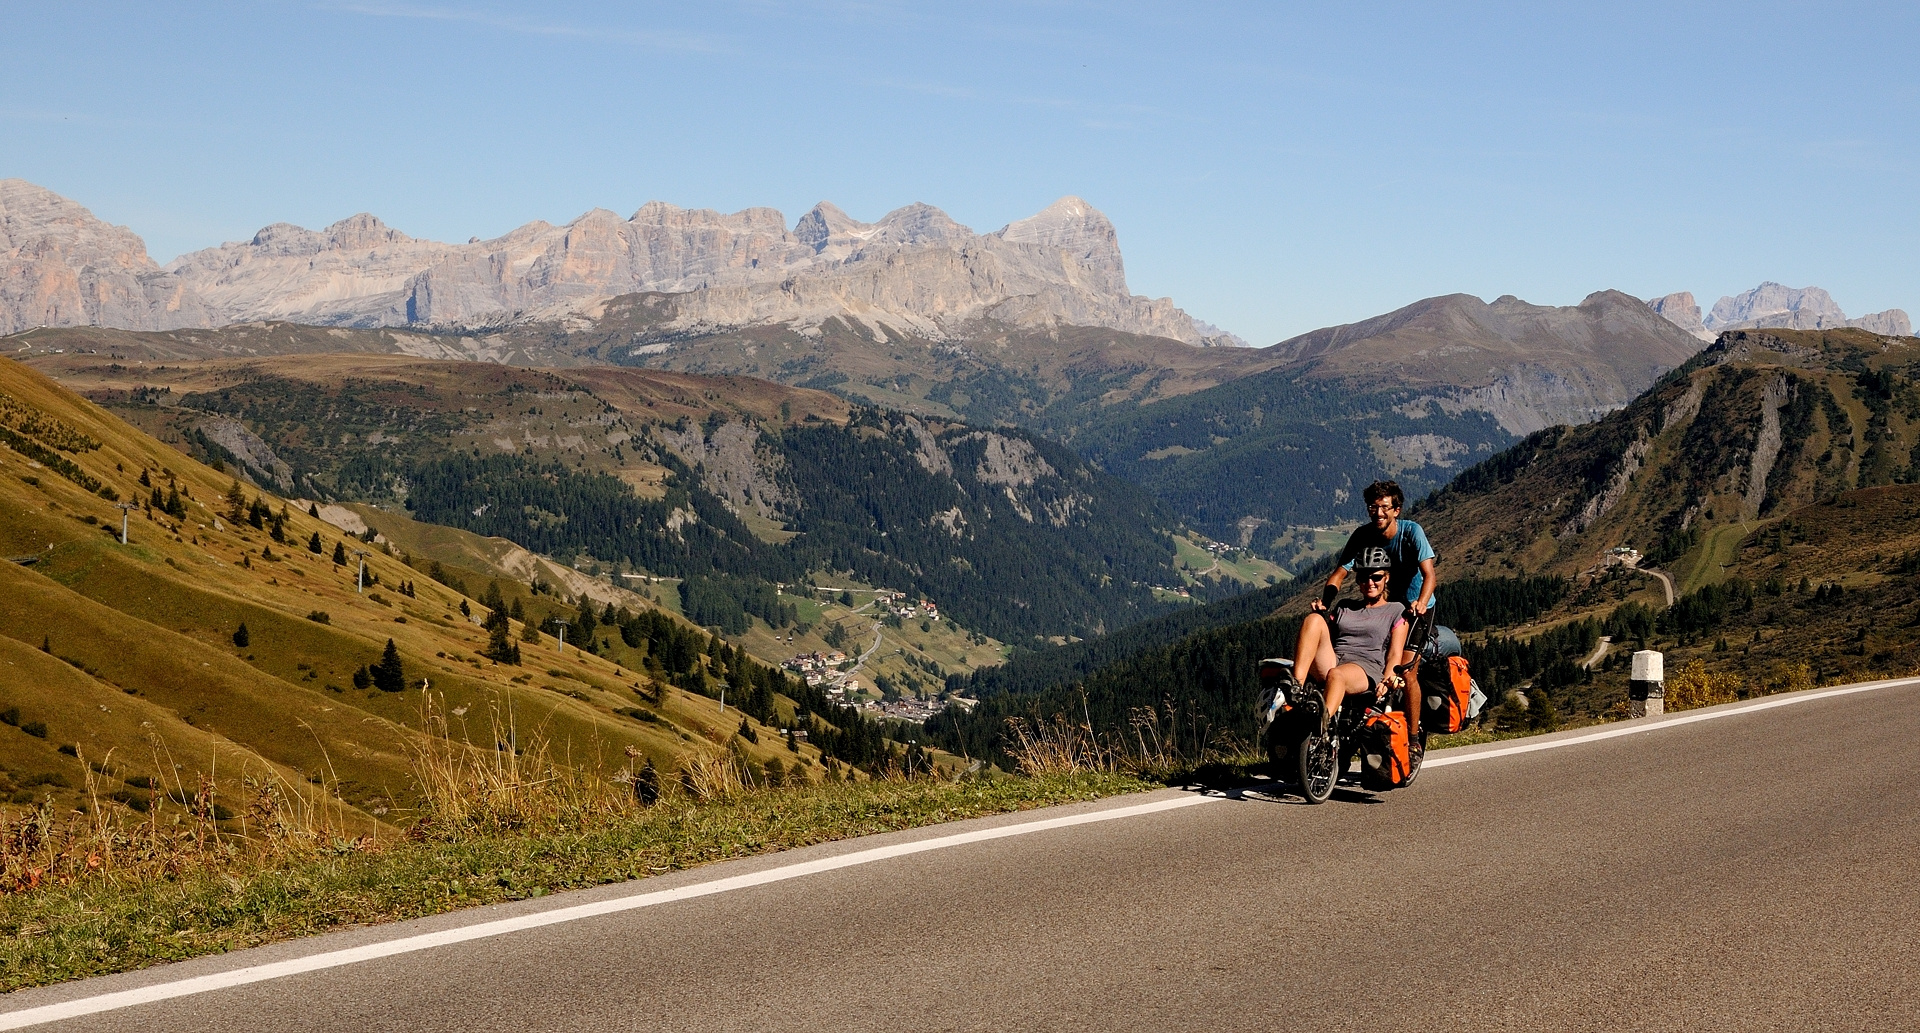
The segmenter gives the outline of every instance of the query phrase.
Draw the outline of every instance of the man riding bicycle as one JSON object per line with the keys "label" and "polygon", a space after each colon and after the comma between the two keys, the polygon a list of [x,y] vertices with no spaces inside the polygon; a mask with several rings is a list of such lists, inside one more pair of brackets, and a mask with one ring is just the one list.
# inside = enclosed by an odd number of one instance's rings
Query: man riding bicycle
{"label": "man riding bicycle", "polygon": [[1405,605],[1389,598],[1391,563],[1387,550],[1374,546],[1361,551],[1353,564],[1362,581],[1362,601],[1347,600],[1322,611],[1325,620],[1302,619],[1294,655],[1293,675],[1301,686],[1315,679],[1323,683],[1324,705],[1319,724],[1323,736],[1347,696],[1357,693],[1376,695],[1401,684],[1401,679],[1386,664],[1403,653],[1409,628]]}
{"label": "man riding bicycle", "polygon": [[[1404,505],[1404,492],[1394,480],[1372,482],[1363,494],[1371,522],[1353,530],[1340,555],[1340,562],[1324,586],[1321,599],[1311,605],[1316,612],[1328,613],[1349,572],[1357,569],[1356,559],[1376,549],[1385,554],[1388,573],[1386,599],[1404,604],[1414,618],[1426,617],[1434,605],[1437,585],[1436,556],[1420,524],[1399,518]],[[1395,648],[1398,664],[1406,666],[1407,700],[1420,701],[1418,651],[1403,652],[1403,645]],[[1410,742],[1418,749],[1421,706],[1413,705],[1406,707]]]}

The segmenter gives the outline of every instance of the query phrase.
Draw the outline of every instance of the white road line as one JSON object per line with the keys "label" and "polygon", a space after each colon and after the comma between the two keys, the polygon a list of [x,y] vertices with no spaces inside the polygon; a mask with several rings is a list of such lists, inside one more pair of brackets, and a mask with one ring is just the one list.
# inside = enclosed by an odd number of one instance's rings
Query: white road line
{"label": "white road line", "polygon": [[979,830],[865,850],[672,889],[649,892],[356,947],[0,1014],[0,1030],[14,1029],[311,972],[386,957],[769,884],[923,852],[1183,808],[1218,801],[1219,797],[1193,795],[1086,813]]}
{"label": "white road line", "polygon": [[1641,723],[1624,723],[1586,734],[1544,742],[1531,742],[1461,755],[1431,758],[1423,762],[1423,770],[1576,745],[1624,736],[1651,732],[1845,695],[1920,684],[1920,678],[1907,678],[1865,683],[1823,690],[1768,697],[1741,704],[1661,718]]}
{"label": "white road line", "polygon": [[[1161,812],[1224,800],[1226,796],[1196,795],[1003,826],[875,848],[667,890],[654,891],[302,957],[0,1014],[0,1030],[16,1029],[476,940],[728,892],[940,849]],[[1425,760],[1423,768],[1436,768],[1577,745],[1863,692],[1920,684],[1920,678],[1906,678],[1766,698],[1735,706],[1679,715],[1641,724],[1618,725],[1584,735]]]}

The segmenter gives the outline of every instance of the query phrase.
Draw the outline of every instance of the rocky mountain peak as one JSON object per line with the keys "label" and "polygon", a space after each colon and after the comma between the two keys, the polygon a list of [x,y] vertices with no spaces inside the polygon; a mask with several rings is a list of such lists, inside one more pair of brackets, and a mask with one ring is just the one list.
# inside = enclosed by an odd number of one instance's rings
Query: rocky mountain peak
{"label": "rocky mountain peak", "polygon": [[1891,309],[1850,319],[1827,291],[1819,287],[1791,288],[1771,280],[1737,295],[1722,297],[1702,321],[1692,293],[1679,292],[1648,303],[1651,309],[1696,336],[1711,341],[1718,333],[1730,330],[1766,328],[1820,330],[1851,326],[1890,336],[1908,336],[1913,331],[1906,311]]}
{"label": "rocky mountain peak", "polygon": [[887,213],[877,225],[882,239],[908,245],[968,240],[976,236],[972,230],[958,223],[937,207],[917,202]]}
{"label": "rocky mountain peak", "polygon": [[1818,287],[1790,288],[1776,282],[1768,281],[1740,294],[1721,298],[1713,307],[1705,322],[1706,327],[1716,330],[1766,325],[1798,329],[1823,329],[1845,324],[1847,317],[1828,292]]}
{"label": "rocky mountain peak", "polygon": [[1648,302],[1649,308],[1670,322],[1698,338],[1710,341],[1715,337],[1706,327],[1703,321],[1701,309],[1691,292],[1676,292]]}
{"label": "rocky mountain peak", "polygon": [[993,235],[1010,243],[1038,245],[1063,251],[1094,276],[1101,288],[1123,294],[1128,292],[1116,230],[1104,214],[1079,197],[1069,195],[1059,199],[1035,215],[1009,224]]}
{"label": "rocky mountain peak", "polygon": [[11,252],[27,248],[47,252],[72,250],[76,253],[113,254],[130,267],[155,268],[140,238],[129,229],[113,226],[95,217],[88,209],[51,191],[21,179],[0,179],[0,246]]}
{"label": "rocky mountain peak", "polygon": [[795,238],[801,243],[817,252],[822,251],[835,236],[847,237],[857,234],[869,225],[858,221],[830,202],[824,200],[818,203],[798,220],[793,231]]}
{"label": "rocky mountain peak", "polygon": [[1038,243],[1074,250],[1117,245],[1117,235],[1111,223],[1103,214],[1079,197],[1068,195],[1057,200],[1035,215],[1012,223],[998,231],[997,235],[1011,242]]}
{"label": "rocky mountain peak", "polygon": [[375,247],[386,244],[411,242],[412,238],[387,226],[383,221],[371,214],[363,212],[331,224],[324,231],[330,245],[337,248],[350,249]]}
{"label": "rocky mountain peak", "polygon": [[38,326],[99,325],[145,330],[207,325],[207,307],[196,293],[157,267],[137,234],[97,219],[88,209],[49,190],[20,179],[0,179],[0,333],[12,333]]}
{"label": "rocky mountain peak", "polygon": [[823,200],[796,222],[793,235],[799,242],[830,258],[843,258],[855,251],[873,245],[911,246],[969,241],[975,238],[973,231],[955,221],[940,209],[923,203],[916,203],[891,211],[874,223],[861,222],[830,203]]}
{"label": "rocky mountain peak", "polygon": [[868,224],[824,201],[789,229],[781,212],[764,206],[728,213],[649,201],[624,220],[604,208],[589,211],[563,226],[534,221],[493,239],[454,244],[413,238],[362,212],[316,231],[285,222],[265,226],[249,239],[185,254],[158,270],[132,232],[104,224],[78,205],[34,185],[13,179],[0,186],[0,231],[10,265],[0,286],[0,328],[86,324],[146,330],[270,319],[330,326],[427,326],[447,329],[570,316],[618,295],[652,293],[683,295],[688,327],[734,327],[778,323],[810,328],[838,315],[936,338],[986,319],[1016,325],[1097,326],[1202,344],[1238,341],[1195,320],[1168,300],[1129,295],[1115,231],[1105,216],[1081,199],[1069,196],[995,234],[979,235],[930,204],[912,203]]}

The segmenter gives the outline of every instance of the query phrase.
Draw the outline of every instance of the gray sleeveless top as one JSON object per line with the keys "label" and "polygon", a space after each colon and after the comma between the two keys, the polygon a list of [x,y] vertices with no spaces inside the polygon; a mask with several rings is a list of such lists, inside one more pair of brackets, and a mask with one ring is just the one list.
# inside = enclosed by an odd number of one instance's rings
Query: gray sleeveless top
{"label": "gray sleeveless top", "polygon": [[1377,681],[1383,678],[1386,665],[1386,653],[1394,628],[1404,621],[1405,605],[1396,601],[1370,607],[1353,600],[1346,600],[1337,605],[1333,614],[1331,643],[1339,663],[1355,663]]}

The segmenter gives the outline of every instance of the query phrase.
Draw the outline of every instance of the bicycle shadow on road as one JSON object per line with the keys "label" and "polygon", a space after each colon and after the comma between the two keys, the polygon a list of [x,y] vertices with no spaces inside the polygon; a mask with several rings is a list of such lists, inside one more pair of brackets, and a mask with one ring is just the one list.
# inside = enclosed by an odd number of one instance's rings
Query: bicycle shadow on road
{"label": "bicycle shadow on road", "polygon": [[[1242,802],[1302,806],[1311,806],[1297,791],[1258,768],[1230,767],[1201,767],[1175,787],[1191,792]],[[1362,789],[1356,784],[1343,780],[1334,790],[1328,802],[1377,805],[1385,802],[1381,795]]]}

